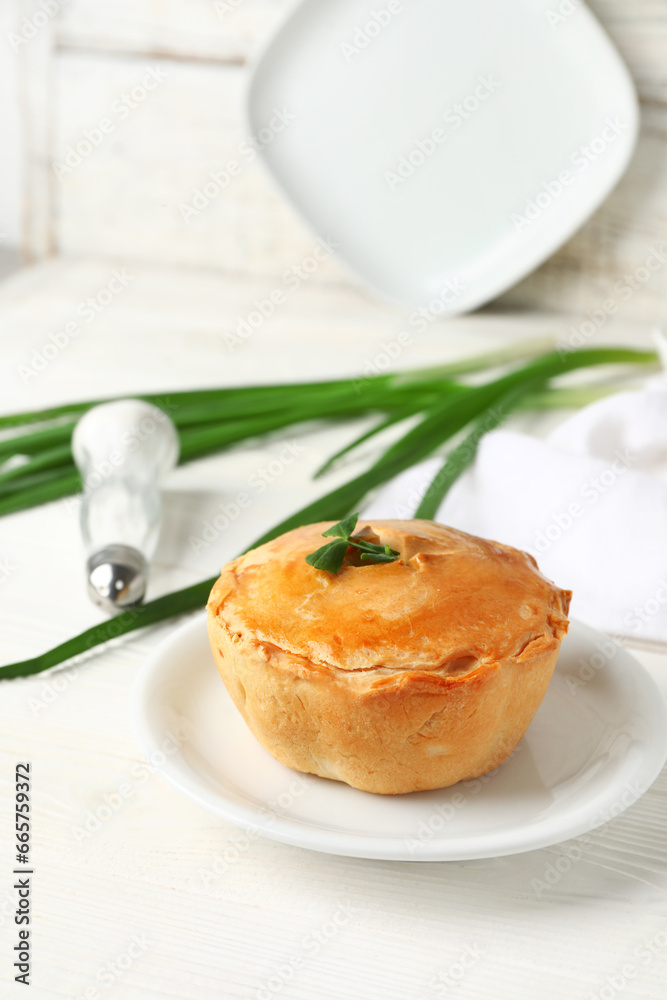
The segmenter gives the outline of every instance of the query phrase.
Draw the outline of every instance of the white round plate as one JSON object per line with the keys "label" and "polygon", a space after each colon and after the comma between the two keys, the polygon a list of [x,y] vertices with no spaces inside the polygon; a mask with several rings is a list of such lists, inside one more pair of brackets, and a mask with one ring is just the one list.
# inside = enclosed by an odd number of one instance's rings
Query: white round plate
{"label": "white round plate", "polygon": [[381,796],[359,791],[341,783],[296,772],[278,763],[253,737],[226,692],[210,652],[204,617],[199,615],[174,632],[147,661],[134,687],[132,712],[135,735],[144,754],[176,789],[227,821],[285,843],[329,853],[375,859],[444,861],[494,857],[534,850],[577,836],[607,821],[636,801],[658,776],[667,756],[667,708],[662,693],[650,675],[631,655],[596,630],[573,622],[545,699],[514,756],[489,775],[445,789],[397,796]]}
{"label": "white round plate", "polygon": [[581,0],[567,4],[541,0],[303,0],[269,42],[250,80],[246,115],[255,149],[280,189],[309,226],[365,284],[387,299],[428,310],[410,318],[417,331],[436,316],[466,312],[497,296],[540,264],[576,231],[609,193],[627,167],[637,136],[638,106],[632,80],[607,35]]}

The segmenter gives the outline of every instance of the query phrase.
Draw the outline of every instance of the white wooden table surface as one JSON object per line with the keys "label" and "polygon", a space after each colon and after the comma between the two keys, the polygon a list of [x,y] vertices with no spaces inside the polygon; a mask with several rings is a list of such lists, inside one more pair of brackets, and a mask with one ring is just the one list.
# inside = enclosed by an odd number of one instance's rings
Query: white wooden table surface
{"label": "white wooden table surface", "polygon": [[[389,351],[396,367],[414,367],[493,348],[514,338],[579,336],[596,316],[600,330],[586,342],[646,343],[651,324],[665,321],[666,269],[642,278],[645,258],[664,246],[667,211],[667,13],[664,0],[594,0],[591,4],[631,68],[641,99],[642,127],[637,152],[619,187],[572,241],[500,300],[503,309],[558,309],[562,314],[490,312],[430,327],[396,352],[407,317],[352,290],[338,265],[328,260],[246,342],[229,347],[239,320],[283,283],[282,274],[312,252],[313,241],[255,164],[189,223],[179,209],[237,150],[246,133],[241,109],[247,62],[295,0],[67,0],[17,52],[21,68],[26,173],[23,254],[39,263],[0,284],[0,412],[114,393],[381,371]],[[631,810],[576,842],[509,858],[449,864],[371,862],[316,854],[240,833],[183,798],[143,763],[130,731],[128,709],[131,687],[144,659],[175,625],[168,623],[134,635],[76,668],[0,684],[0,999],[25,996],[25,987],[14,983],[14,819],[10,808],[15,762],[33,761],[34,956],[31,994],[37,1000],[268,1000],[434,1000],[442,996],[512,1000],[661,998],[667,994],[667,781],[665,773]],[[355,431],[338,427],[295,434],[177,469],[167,484],[164,530],[151,583],[151,596],[206,578],[269,526],[325,489],[308,481],[314,468]],[[30,656],[102,619],[86,597],[77,505],[64,501],[0,520],[0,664]],[[295,439],[304,450],[210,547],[195,552],[189,542],[284,446]],[[53,167],[103,117],[112,113],[114,133],[72,170],[56,177]],[[128,286],[89,324],[77,310],[124,268]],[[53,335],[77,318],[81,329],[34,378],[24,373]],[[152,68],[163,81],[127,116],[117,103]],[[639,653],[640,657],[667,692],[667,656]],[[43,0],[16,0],[21,18],[43,21]],[[560,31],[576,24],[577,0],[553,0],[553,9],[569,11]],[[624,295],[624,275],[637,276],[635,292]],[[331,475],[332,486],[350,475],[355,466]],[[612,299],[614,316],[599,311]]]}
{"label": "white wooden table surface", "polygon": [[[131,686],[146,656],[175,625],[167,622],[108,649],[78,667],[0,685],[0,996],[25,997],[12,969],[15,927],[13,779],[16,760],[31,759],[33,769],[33,971],[30,995],[36,1000],[167,1000],[265,1000],[270,996],[290,1000],[431,1000],[441,997],[514,999],[664,998],[667,966],[667,774],[628,812],[580,840],[509,858],[461,863],[390,863],[328,856],[246,836],[175,793],[155,769],[144,766],[130,729],[128,707]],[[232,351],[225,344],[227,326],[271,286],[263,279],[110,260],[59,259],[19,272],[0,285],[1,411],[6,412],[67,399],[175,387],[359,373],[376,360],[404,325],[405,317],[333,281],[307,283],[250,340]],[[208,549],[195,553],[187,540],[295,435],[180,468],[167,483],[164,533],[154,569],[153,595],[206,577],[269,525],[321,491],[308,481],[316,464],[354,431],[350,428],[315,430],[299,440],[304,452]],[[101,619],[85,595],[76,506],[63,501],[0,520],[0,664],[29,656]],[[557,317],[487,313],[428,328],[395,362],[404,368],[490,349],[512,338],[559,334],[569,321]],[[24,383],[18,371],[89,295],[104,287],[112,270],[126,267],[132,278],[125,290],[35,377]],[[647,328],[618,322],[605,329],[605,339],[642,342]],[[641,654],[641,658],[667,692],[667,657]]]}

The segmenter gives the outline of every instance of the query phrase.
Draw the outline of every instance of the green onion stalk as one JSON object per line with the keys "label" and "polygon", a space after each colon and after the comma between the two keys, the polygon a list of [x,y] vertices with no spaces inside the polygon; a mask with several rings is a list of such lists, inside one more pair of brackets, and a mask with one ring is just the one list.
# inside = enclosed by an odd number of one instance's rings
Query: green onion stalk
{"label": "green onion stalk", "polygon": [[[657,364],[656,353],[615,347],[541,353],[544,344],[529,343],[447,365],[389,375],[285,385],[266,385],[144,395],[138,397],[163,408],[175,423],[180,439],[180,462],[188,462],[292,426],[348,420],[376,414],[376,424],[330,458],[315,474],[318,479],[362,444],[391,427],[406,422],[411,426],[362,473],[308,504],[268,530],[248,548],[260,545],[295,527],[318,521],[340,521],[361,507],[370,493],[402,472],[435,453],[454,438],[462,436],[432,480],[414,516],[433,519],[448,490],[474,458],[480,439],[518,409],[578,405],[611,392],[610,386],[563,388],[551,384],[554,379],[579,369],[607,365],[644,366]],[[0,515],[16,512],[79,492],[83,487],[71,453],[72,430],[82,414],[103,400],[95,400],[0,417]],[[202,608],[218,575],[128,610],[29,660],[0,667],[0,680],[32,675],[86,654],[108,641],[172,617]],[[502,369],[502,373],[476,385],[462,377]]]}

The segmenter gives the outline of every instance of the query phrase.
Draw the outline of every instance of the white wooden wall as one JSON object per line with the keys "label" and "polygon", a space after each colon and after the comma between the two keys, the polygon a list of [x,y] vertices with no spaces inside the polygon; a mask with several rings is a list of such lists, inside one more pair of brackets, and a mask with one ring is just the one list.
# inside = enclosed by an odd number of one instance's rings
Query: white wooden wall
{"label": "white wooden wall", "polygon": [[[279,273],[308,253],[313,240],[255,163],[250,166],[188,223],[179,209],[235,154],[244,135],[243,96],[248,61],[296,0],[70,0],[28,44],[21,46],[27,158],[24,239],[25,257],[34,260],[56,253],[138,258],[153,263],[180,264],[260,276]],[[619,278],[640,266],[652,247],[667,241],[667,0],[593,0],[593,8],[617,44],[635,77],[642,102],[642,131],[636,155],[620,186],[582,230],[551,260],[502,298],[501,305],[514,308],[549,308],[582,314],[601,305]],[[667,265],[622,306],[626,317],[653,323],[667,320]],[[52,166],[104,118],[110,118],[114,129],[77,165],[57,178]],[[127,114],[113,110],[151,68],[165,79]],[[347,282],[347,275],[330,261],[319,272],[317,280]],[[39,0],[22,0],[25,17],[34,16]]]}

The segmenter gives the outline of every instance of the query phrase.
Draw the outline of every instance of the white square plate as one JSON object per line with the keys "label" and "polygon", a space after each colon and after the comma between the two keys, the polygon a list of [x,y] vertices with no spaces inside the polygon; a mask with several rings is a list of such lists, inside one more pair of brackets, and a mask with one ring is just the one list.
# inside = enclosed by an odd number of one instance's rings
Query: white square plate
{"label": "white square plate", "polygon": [[[255,68],[248,95],[249,130],[258,140],[264,162],[282,190],[315,233],[338,244],[338,254],[366,285],[390,300],[451,315],[473,309],[504,291],[544,261],[588,218],[621,177],[634,147],[639,119],[633,83],[616,50],[590,11],[576,0],[304,0],[270,42]],[[269,128],[277,109],[292,117],[279,133]]]}

